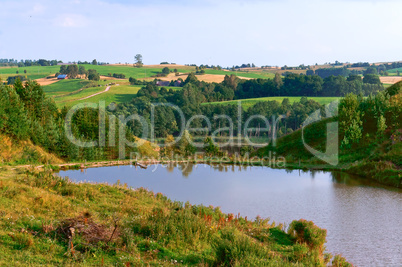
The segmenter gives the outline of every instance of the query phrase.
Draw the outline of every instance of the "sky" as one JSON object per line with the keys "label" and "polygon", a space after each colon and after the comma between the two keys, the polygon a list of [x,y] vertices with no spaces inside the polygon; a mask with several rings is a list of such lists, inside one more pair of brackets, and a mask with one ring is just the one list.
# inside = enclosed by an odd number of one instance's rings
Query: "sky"
{"label": "sky", "polygon": [[29,59],[56,59],[64,61],[91,61],[95,59],[102,62],[117,63],[133,63],[135,54],[142,54],[144,64],[157,64],[165,61],[180,64],[203,64],[229,66],[251,63],[261,66],[290,66],[318,64],[337,60],[341,62],[369,62],[398,61],[402,60],[402,0],[298,0],[192,0],[132,0],[66,0],[62,1],[38,0],[0,0],[0,58]]}

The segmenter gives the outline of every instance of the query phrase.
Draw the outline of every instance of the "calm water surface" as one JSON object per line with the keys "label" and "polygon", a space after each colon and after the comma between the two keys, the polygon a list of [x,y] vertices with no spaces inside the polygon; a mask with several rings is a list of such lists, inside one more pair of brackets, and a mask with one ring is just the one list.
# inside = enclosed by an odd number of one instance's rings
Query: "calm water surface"
{"label": "calm water surface", "polygon": [[265,167],[245,167],[234,166],[216,167],[208,165],[174,166],[153,165],[143,169],[128,166],[93,168],[82,171],[78,170],[61,171],[60,176],[68,176],[72,181],[105,182],[113,184],[119,181],[133,187],[144,187],[155,192],[161,192],[171,199],[196,204],[219,206],[223,212],[238,214],[254,218],[258,215],[276,222],[289,224],[292,220],[301,218],[311,220],[320,227],[327,229],[327,250],[333,254],[341,254],[357,266],[402,266],[402,191],[385,189],[342,173],[292,171],[272,169]]}

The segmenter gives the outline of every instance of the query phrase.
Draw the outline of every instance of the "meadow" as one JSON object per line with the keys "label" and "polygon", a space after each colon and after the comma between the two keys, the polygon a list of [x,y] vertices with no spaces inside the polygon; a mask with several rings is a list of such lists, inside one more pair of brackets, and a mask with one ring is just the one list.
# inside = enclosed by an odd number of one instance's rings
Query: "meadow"
{"label": "meadow", "polygon": [[398,73],[395,72],[399,71],[399,73],[402,73],[402,68],[394,68],[396,69],[391,69],[386,71],[388,72],[390,76],[394,76]]}
{"label": "meadow", "polygon": [[44,92],[45,92],[47,96],[59,96],[67,94],[72,93],[92,83],[90,82],[92,81],[77,79],[69,79],[65,80],[61,80],[55,83],[48,85],[43,86]]}
{"label": "meadow", "polygon": [[[119,104],[121,103],[130,102],[131,100],[137,93],[142,87],[141,85],[135,86],[122,84],[124,85],[112,85],[108,91],[86,99],[80,100],[85,97],[104,91],[106,88],[105,86],[97,87],[86,88],[78,93],[55,98],[56,105],[59,107],[67,106],[68,107],[81,103],[99,103],[99,101],[105,101],[106,105],[113,103]],[[164,87],[168,89],[178,90],[182,88],[179,87]]]}
{"label": "meadow", "polygon": [[[270,97],[254,98],[235,100],[230,101],[214,102],[204,103],[201,105],[217,105],[215,104],[224,105],[236,104],[240,101],[243,108],[243,109],[247,110],[258,102],[265,101],[276,101],[280,103],[282,103],[283,99],[288,98],[291,104],[300,101],[301,97],[288,97],[284,96],[286,97]],[[325,105],[340,99],[340,97],[308,97],[309,100],[313,100],[321,104],[321,105]]]}
{"label": "meadow", "polygon": [[240,77],[243,77],[255,79],[260,78],[265,79],[269,79],[274,78],[275,74],[274,73],[262,72],[264,71],[259,72],[251,71],[253,72],[241,71],[230,71],[220,70],[206,69],[205,72],[206,74],[225,75],[229,75],[233,74]]}
{"label": "meadow", "polygon": [[[6,80],[8,76],[12,76],[21,75],[27,77],[25,78],[33,79],[37,79],[49,76],[49,75],[53,75],[60,70],[60,66],[30,66],[28,67],[0,67],[0,77],[2,80]],[[28,71],[26,72],[28,73],[24,73],[24,70]],[[18,70],[18,74],[16,73]]]}

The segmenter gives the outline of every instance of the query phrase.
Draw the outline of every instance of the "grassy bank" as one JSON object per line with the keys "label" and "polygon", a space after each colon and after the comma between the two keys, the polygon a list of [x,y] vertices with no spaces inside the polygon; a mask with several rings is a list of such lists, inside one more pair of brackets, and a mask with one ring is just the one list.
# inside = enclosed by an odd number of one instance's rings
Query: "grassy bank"
{"label": "grassy bank", "polygon": [[[1,265],[25,266],[44,265],[61,265],[84,266],[95,265],[104,266],[187,265],[211,266],[324,266],[329,259],[329,254],[324,253],[324,246],[326,231],[305,220],[293,221],[286,233],[283,226],[260,218],[253,220],[236,215],[222,213],[219,208],[196,206],[171,201],[161,194],[155,194],[144,189],[129,189],[127,185],[83,184],[76,184],[53,175],[50,170],[40,172],[12,170],[3,166],[0,170],[0,201],[1,205],[0,234]],[[344,261],[341,257],[336,256],[336,262]]]}
{"label": "grassy bank", "polygon": [[[393,144],[388,141],[379,144],[374,142],[367,142],[367,145],[354,149],[339,149],[339,163],[335,166],[330,165],[311,154],[305,147],[305,143],[319,151],[325,152],[327,143],[326,136],[327,123],[338,120],[335,118],[321,121],[308,126],[304,129],[304,143],[302,136],[302,131],[298,130],[293,133],[278,139],[274,147],[271,142],[269,146],[259,149],[255,154],[261,158],[275,152],[277,156],[284,156],[286,160],[286,167],[292,168],[309,169],[336,170],[341,170],[349,173],[358,175],[367,179],[370,179],[385,185],[395,187],[401,187],[402,177],[402,171],[401,167],[402,163],[402,143]],[[342,141],[338,139],[338,144]],[[336,140],[329,140],[332,142]]]}

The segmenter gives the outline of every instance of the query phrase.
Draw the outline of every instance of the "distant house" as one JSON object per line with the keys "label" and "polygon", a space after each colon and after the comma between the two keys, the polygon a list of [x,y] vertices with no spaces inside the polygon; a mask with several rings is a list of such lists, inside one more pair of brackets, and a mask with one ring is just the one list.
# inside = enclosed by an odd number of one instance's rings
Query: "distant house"
{"label": "distant house", "polygon": [[170,82],[168,81],[157,81],[156,84],[158,86],[169,86]]}
{"label": "distant house", "polygon": [[62,79],[67,79],[68,78],[66,74],[60,74],[62,75],[58,75],[57,78],[57,79],[61,80]]}

